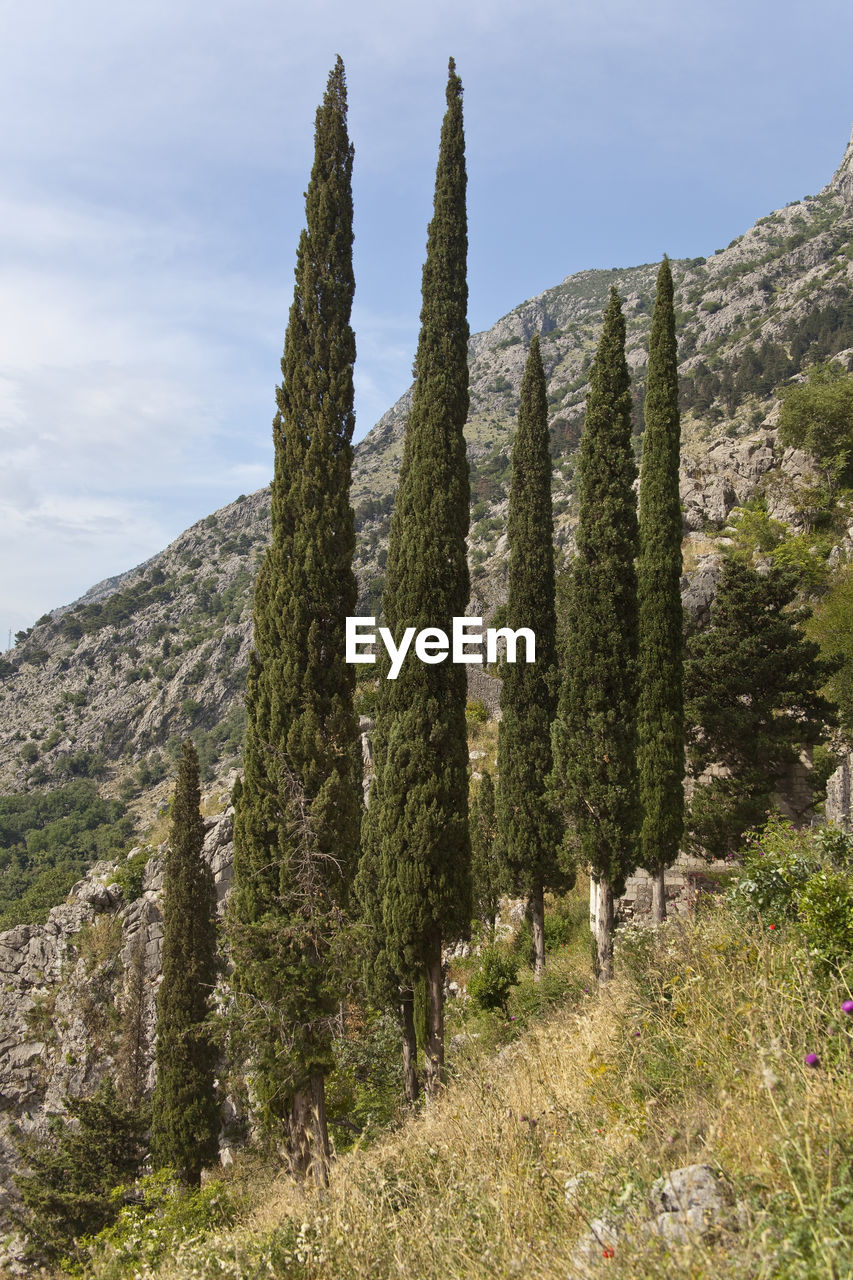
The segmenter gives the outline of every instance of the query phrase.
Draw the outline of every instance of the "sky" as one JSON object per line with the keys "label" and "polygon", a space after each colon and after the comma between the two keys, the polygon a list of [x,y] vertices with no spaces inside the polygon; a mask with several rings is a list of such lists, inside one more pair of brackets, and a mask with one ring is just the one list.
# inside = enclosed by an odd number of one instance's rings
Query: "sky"
{"label": "sky", "polygon": [[822,188],[841,161],[853,121],[853,5],[844,0],[548,0],[430,0],[417,7],[390,0],[155,0],[132,6],[109,0],[0,0],[0,470],[0,642],[95,583],[153,556],[193,522],[272,478],[271,420],[313,146],[314,115],[338,53],[347,67],[350,133],[354,146],[357,439],[408,387],[417,335],[422,267],[449,57],[454,56],[463,83],[468,171],[470,325],[476,332],[577,270],[712,254],[769,211]]}

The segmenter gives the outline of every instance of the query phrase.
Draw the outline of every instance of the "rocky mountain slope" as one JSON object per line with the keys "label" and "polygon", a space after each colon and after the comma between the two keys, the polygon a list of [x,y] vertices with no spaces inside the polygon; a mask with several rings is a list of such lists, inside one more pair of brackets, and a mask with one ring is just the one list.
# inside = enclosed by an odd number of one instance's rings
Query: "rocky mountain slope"
{"label": "rocky mountain slope", "polygon": [[[87,775],[102,780],[108,790],[146,784],[164,775],[181,736],[194,732],[207,770],[227,768],[238,753],[243,725],[242,693],[251,635],[251,590],[258,559],[268,537],[269,495],[263,490],[240,498],[183,533],[170,547],[140,567],[96,586],[75,604],[46,615],[0,663],[0,791],[16,791]],[[684,413],[682,472],[687,603],[698,613],[706,607],[714,581],[706,533],[719,530],[733,508],[762,488],[773,514],[796,524],[798,491],[809,476],[805,458],[780,449],[775,435],[773,389],[812,361],[853,350],[853,138],[834,177],[821,192],[772,213],[712,257],[674,261]],[[470,551],[473,589],[471,612],[489,615],[505,594],[506,546],[504,530],[512,439],[527,343],[533,332],[540,332],[548,382],[557,543],[565,555],[572,547],[574,466],[590,367],[608,291],[614,284],[625,300],[629,363],[633,372],[639,452],[647,345],[657,265],[581,272],[519,307],[470,341],[471,407],[467,429],[472,488]],[[362,612],[376,613],[380,606],[387,531],[401,453],[409,393],[387,412],[356,450],[353,495],[359,537],[358,560]],[[487,682],[477,694],[495,701]]]}

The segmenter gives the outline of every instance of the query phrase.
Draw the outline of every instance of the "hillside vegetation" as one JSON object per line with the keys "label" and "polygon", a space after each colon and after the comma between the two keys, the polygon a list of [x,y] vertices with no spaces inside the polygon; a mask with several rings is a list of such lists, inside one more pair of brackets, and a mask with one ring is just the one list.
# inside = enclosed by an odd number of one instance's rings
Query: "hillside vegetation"
{"label": "hillside vegetation", "polygon": [[[400,1276],[468,1278],[521,1275],[541,1280],[604,1274],[614,1277],[833,1277],[853,1276],[853,1013],[847,1013],[850,944],[813,902],[820,875],[844,878],[849,929],[851,881],[832,869],[831,851],[777,823],[750,852],[739,890],[703,899],[691,919],[672,919],[657,930],[630,927],[620,933],[616,980],[599,993],[589,978],[583,885],[573,894],[575,927],[569,943],[551,951],[550,980],[563,993],[555,1005],[538,996],[538,1015],[529,978],[513,991],[508,1014],[460,1011],[451,1082],[436,1103],[385,1131],[369,1129],[334,1165],[329,1193],[318,1195],[248,1158],[188,1199],[149,1185],[153,1214],[130,1207],[97,1247],[84,1273],[101,1280],[125,1277],[334,1277],[370,1280]],[[711,1167],[722,1202],[705,1232],[660,1235],[651,1227],[657,1178],[695,1163]]]}

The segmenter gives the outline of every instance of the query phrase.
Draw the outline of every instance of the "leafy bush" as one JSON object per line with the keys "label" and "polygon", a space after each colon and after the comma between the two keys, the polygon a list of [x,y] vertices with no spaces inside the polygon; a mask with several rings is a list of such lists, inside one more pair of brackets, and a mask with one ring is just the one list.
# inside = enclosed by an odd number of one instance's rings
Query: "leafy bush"
{"label": "leafy bush", "polygon": [[748,838],[742,874],[729,891],[730,900],[775,927],[778,922],[790,921],[819,970],[827,973],[847,970],[853,961],[853,838],[832,825],[820,830],[795,830],[789,822],[777,817],[770,820],[763,831]]}
{"label": "leafy bush", "polygon": [[798,896],[820,866],[820,857],[808,832],[798,831],[786,820],[776,817],[768,822],[763,831],[751,833],[746,836],[742,876],[736,880],[730,892],[733,899],[748,908],[752,915],[761,915],[768,923],[796,918]]}
{"label": "leafy bush", "polygon": [[119,864],[111,882],[116,884],[121,888],[124,901],[130,903],[141,897],[143,881],[146,867],[150,856],[150,850],[143,848],[128,857],[124,862]]}
{"label": "leafy bush", "polygon": [[830,971],[847,968],[853,959],[853,878],[849,873],[825,869],[810,877],[798,897],[797,907],[800,926],[807,941],[810,954],[821,970]]}
{"label": "leafy bush", "polygon": [[487,707],[483,701],[479,699],[474,699],[467,702],[465,712],[466,718],[466,722],[469,728],[487,723],[490,718],[490,713]]}
{"label": "leafy bush", "polygon": [[238,1207],[226,1184],[221,1179],[211,1179],[199,1190],[187,1192],[172,1169],[164,1168],[140,1178],[134,1189],[134,1201],[123,1206],[112,1224],[104,1228],[98,1235],[83,1242],[91,1257],[101,1254],[112,1255],[120,1262],[120,1271],[135,1269],[140,1264],[152,1265],[175,1251],[175,1247],[232,1225],[236,1219]]}
{"label": "leafy bush", "polygon": [[808,382],[787,387],[783,390],[778,432],[782,443],[805,450],[817,459],[831,481],[844,484],[853,481],[853,378],[847,377],[838,362],[832,361],[824,365],[816,366],[810,373]]}
{"label": "leafy bush", "polygon": [[357,680],[354,697],[354,709],[357,716],[375,717],[378,696],[378,687],[375,678]]}
{"label": "leafy bush", "polygon": [[326,1100],[328,1120],[338,1151],[346,1150],[369,1129],[376,1132],[390,1124],[399,1107],[401,1089],[400,1036],[398,1020],[392,1015],[354,1006],[350,1009],[345,1035],[334,1040],[335,1070],[328,1080]]}
{"label": "leafy bush", "polygon": [[470,979],[468,985],[469,995],[479,1007],[486,1010],[498,1009],[507,1014],[507,1001],[510,991],[518,982],[519,963],[517,959],[496,947],[489,947],[482,952],[479,966]]}

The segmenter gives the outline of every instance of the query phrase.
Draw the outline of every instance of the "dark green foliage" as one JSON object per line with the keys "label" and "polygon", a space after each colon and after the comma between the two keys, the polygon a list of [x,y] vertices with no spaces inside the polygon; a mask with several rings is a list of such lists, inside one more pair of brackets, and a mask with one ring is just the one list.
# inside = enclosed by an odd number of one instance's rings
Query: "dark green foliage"
{"label": "dark green foliage", "polygon": [[853,301],[848,288],[837,292],[824,307],[811,308],[804,316],[791,321],[784,336],[789,340],[796,372],[807,361],[818,362],[846,349],[853,345]]}
{"label": "dark green foliage", "polygon": [[[376,779],[371,795],[359,892],[384,971],[412,983],[439,951],[441,942],[466,932],[471,916],[470,849],[467,820],[466,666],[448,661],[430,666],[409,654],[396,681],[385,680],[381,663],[375,751]],[[468,525],[469,482],[463,429],[468,410],[467,319],[465,168],[461,84],[451,63],[436,180],[434,216],[429,229],[414,394],[406,431],[400,481],[391,528],[383,604],[386,623],[399,643],[404,627],[452,629],[452,617],[466,614],[469,586],[465,539]]]}
{"label": "dark green foliage", "polygon": [[120,626],[128,621],[135,615],[152,604],[169,602],[175,596],[175,578],[165,579],[162,571],[155,569],[136,583],[113,593],[104,600],[86,605],[79,605],[62,617],[58,624],[58,633],[68,639],[75,639],[84,633],[95,633],[107,626]]}
{"label": "dark green foliage", "polygon": [[[127,1276],[154,1270],[161,1261],[172,1261],[186,1243],[204,1236],[222,1235],[234,1225],[245,1202],[241,1204],[240,1185],[211,1177],[200,1189],[190,1190],[177,1179],[170,1169],[144,1174],[135,1184],[133,1201],[123,1205],[116,1221],[91,1242],[89,1253],[90,1273]],[[104,1268],[104,1254],[110,1260]]]}
{"label": "dark green foliage", "polygon": [[213,1163],[218,1153],[219,1113],[214,1086],[216,1051],[206,1022],[217,971],[215,897],[212,873],[203,858],[204,826],[201,814],[198,757],[189,739],[184,744],[172,806],[170,838],[164,868],[162,979],[157,998],[157,1080],[152,1107],[152,1156],[155,1167],[171,1166],[188,1185],[199,1185],[201,1169]]}
{"label": "dark green foliage", "polygon": [[560,818],[545,792],[552,767],[551,726],[556,711],[557,691],[556,625],[551,476],[546,390],[538,336],[533,336],[521,388],[521,404],[513,450],[507,533],[510,556],[508,597],[504,624],[512,629],[528,626],[536,637],[536,662],[502,663],[501,720],[499,726],[497,808],[500,853],[507,889],[527,894],[567,888],[572,883],[559,866],[557,854],[562,834]]}
{"label": "dark green foliage", "polygon": [[696,785],[688,818],[688,831],[693,842],[717,858],[736,852],[743,832],[763,819],[781,772],[798,758],[800,747],[820,741],[833,708],[817,693],[829,672],[818,656],[818,646],[804,638],[799,627],[810,615],[808,608],[789,609],[796,590],[794,575],[775,568],[763,575],[738,559],[726,559],[707,630],[691,637],[685,669],[685,710],[691,771],[696,779],[711,763],[725,766],[730,776],[714,777]]}
{"label": "dark green foliage", "polygon": [[112,1081],[107,1078],[90,1098],[64,1098],[66,1116],[55,1116],[50,1119],[50,1134],[45,1140],[32,1134],[18,1139],[19,1156],[29,1172],[15,1176],[14,1181],[23,1203],[21,1225],[28,1238],[31,1252],[51,1262],[73,1254],[76,1238],[97,1232],[115,1219],[121,1207],[121,1198],[112,1194],[116,1188],[132,1183],[144,1159],[145,1112],[140,1108],[129,1107],[118,1098]]}
{"label": "dark green foliage", "polygon": [[680,425],[678,406],[678,375],[672,276],[667,258],[659,270],[650,342],[639,510],[640,555],[638,565],[639,633],[639,696],[638,729],[640,794],[643,811],[640,862],[650,873],[671,865],[676,858],[683,829],[684,720],[683,707],[683,624],[680,588],[682,524],[679,491]]}
{"label": "dark green foliage", "polygon": [[347,136],[345,73],[338,58],[316,119],[314,164],[306,198],[307,229],[301,236],[274,423],[275,473],[272,488],[272,540],[257,580],[254,608],[254,646],[248,677],[248,719],[242,792],[237,807],[231,939],[236,968],[235,983],[259,1108],[269,1123],[281,1119],[310,1078],[332,1066],[331,1023],[341,995],[340,967],[329,959],[356,856],[361,798],[361,756],[353,705],[354,669],[345,663],[344,619],[355,612],[356,586],[352,568],[354,529],[349,493],[352,456],[354,336],[349,322],[353,296],[351,175],[353,152]]}
{"label": "dark green foliage", "polygon": [[470,833],[472,857],[473,914],[489,925],[490,931],[494,930],[501,890],[501,868],[496,848],[497,826],[495,808],[495,790],[490,771],[484,770],[480,781],[474,793],[470,808]]}
{"label": "dark green foliage", "polygon": [[479,965],[468,982],[468,994],[481,1009],[498,1009],[507,1015],[507,1000],[511,990],[518,982],[518,961],[514,956],[493,945],[482,952]]}
{"label": "dark green foliage", "polygon": [[796,830],[789,821],[773,816],[760,831],[748,833],[741,853],[742,871],[728,896],[749,915],[762,917],[765,924],[789,922],[805,943],[819,973],[846,973],[849,979],[853,957],[853,837],[834,826]]}
{"label": "dark green foliage", "polygon": [[803,449],[815,457],[833,483],[853,484],[853,377],[846,376],[837,361],[812,369],[807,383],[784,388],[779,419],[779,436],[783,444]]}
{"label": "dark green foliage", "polygon": [[94,782],[79,780],[52,791],[36,791],[0,799],[0,929],[7,929],[19,924],[44,922],[50,908],[63,901],[72,884],[81,877],[89,865],[100,858],[119,857],[133,835],[133,822],[121,800],[102,800]]}
{"label": "dark green foliage", "polygon": [[327,1093],[328,1124],[335,1136],[336,1149],[340,1152],[349,1149],[366,1131],[379,1132],[390,1125],[400,1105],[401,1082],[399,1025],[396,1018],[387,1013],[370,1009],[350,1008],[344,1036],[335,1039],[335,1071],[329,1082]]}
{"label": "dark green foliage", "polygon": [[635,563],[638,547],[636,501],[632,485],[637,472],[631,447],[631,405],[630,378],[624,354],[625,325],[617,292],[612,290],[592,375],[579,454],[579,519],[569,595],[564,674],[553,735],[555,775],[561,800],[575,825],[577,854],[591,865],[594,875],[605,877],[618,897],[636,860],[639,812],[636,752],[637,662],[637,589]]}

